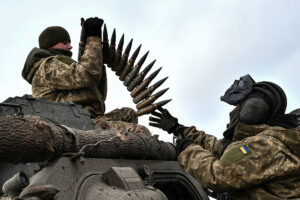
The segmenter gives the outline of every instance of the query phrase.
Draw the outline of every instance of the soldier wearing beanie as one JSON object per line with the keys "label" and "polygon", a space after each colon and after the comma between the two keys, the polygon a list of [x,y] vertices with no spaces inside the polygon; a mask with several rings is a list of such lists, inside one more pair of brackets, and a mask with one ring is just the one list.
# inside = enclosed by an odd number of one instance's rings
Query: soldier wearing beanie
{"label": "soldier wearing beanie", "polygon": [[[103,64],[102,52],[101,31],[103,20],[96,17],[94,18],[88,18],[82,25],[83,32],[85,33],[86,39],[84,52],[79,62],[77,62],[71,58],[72,54],[71,38],[68,32],[63,27],[57,26],[51,26],[42,31],[38,38],[39,48],[33,48],[27,58],[22,73],[23,78],[32,85],[32,94],[34,98],[39,98],[61,102],[71,101],[84,107],[89,113],[94,122],[99,122],[100,126],[104,123],[119,127],[134,126],[126,122],[137,123],[137,116],[132,108],[124,108],[115,110],[111,113],[105,114],[105,103],[107,91],[107,80],[105,67]],[[149,134],[149,130],[143,127],[141,129]],[[117,124],[114,121],[124,121]],[[135,130],[139,131],[139,127]]]}
{"label": "soldier wearing beanie", "polygon": [[284,92],[277,84],[265,81],[256,83],[248,74],[235,81],[220,99],[223,101],[236,107],[230,114],[230,121],[224,134],[224,139],[219,140],[214,136],[207,134],[203,131],[198,131],[194,126],[190,127],[186,127],[178,123],[178,119],[174,117],[165,109],[160,108],[160,112],[154,112],[150,119],[150,125],[160,128],[179,137],[176,143],[176,150],[179,161],[190,174],[199,181],[202,186],[215,192],[210,192],[212,197],[219,199],[300,199],[300,129],[298,126],[296,115],[290,114],[285,114],[287,104],[287,100]]}
{"label": "soldier wearing beanie", "polygon": [[52,26],[48,27],[42,31],[38,38],[39,48],[33,48],[29,54],[25,63],[22,73],[23,78],[29,82],[32,86],[32,94],[34,98],[41,98],[60,102],[64,102],[69,100],[81,105],[93,116],[101,115],[105,112],[106,84],[106,75],[102,60],[101,31],[103,20],[98,18],[90,18],[86,20],[87,24],[85,24],[91,28],[87,31],[87,38],[85,50],[85,53],[82,57],[82,62],[77,62],[71,58],[72,54],[71,50],[72,48],[70,35],[63,27],[57,26]]}

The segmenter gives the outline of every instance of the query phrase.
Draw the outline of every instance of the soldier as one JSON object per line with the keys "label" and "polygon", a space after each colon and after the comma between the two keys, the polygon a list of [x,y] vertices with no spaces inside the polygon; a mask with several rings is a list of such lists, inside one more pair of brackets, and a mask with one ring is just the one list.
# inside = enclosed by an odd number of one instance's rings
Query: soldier
{"label": "soldier", "polygon": [[85,33],[86,39],[85,50],[79,62],[77,62],[71,58],[72,52],[71,40],[68,32],[63,27],[57,26],[52,26],[45,29],[39,36],[39,48],[34,48],[29,54],[25,63],[22,73],[23,78],[29,82],[32,86],[32,93],[33,97],[46,99],[61,102],[72,101],[77,104],[81,105],[88,111],[96,126],[107,129],[111,126],[121,130],[134,127],[136,131],[142,132],[150,134],[148,129],[139,125],[134,126],[138,121],[137,115],[133,109],[129,108],[125,108],[117,109],[109,113],[105,114],[105,102],[107,91],[107,81],[105,67],[103,64],[102,54],[101,31],[103,20],[96,17],[87,19],[81,27]]}
{"label": "soldier", "polygon": [[168,132],[181,137],[177,142],[176,149],[179,161],[191,175],[195,177],[203,186],[216,192],[218,199],[300,199],[300,128],[298,128],[297,120],[295,115],[285,114],[286,104],[286,96],[282,89],[276,84],[269,82],[261,82],[255,83],[249,75],[246,75],[232,85],[221,99],[221,100],[237,107],[230,113],[230,122],[224,134],[224,139],[220,140],[213,136],[209,135],[202,131],[197,131],[195,127],[186,127],[179,124],[177,119],[171,116],[168,111],[164,109],[160,109],[160,113],[156,112],[152,114],[157,117],[150,117],[151,125],[162,129]]}

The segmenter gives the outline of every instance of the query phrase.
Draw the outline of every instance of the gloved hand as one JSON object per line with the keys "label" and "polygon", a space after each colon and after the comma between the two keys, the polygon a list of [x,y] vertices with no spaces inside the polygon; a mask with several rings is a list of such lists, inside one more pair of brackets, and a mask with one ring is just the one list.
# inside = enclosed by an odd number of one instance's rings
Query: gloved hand
{"label": "gloved hand", "polygon": [[180,153],[186,149],[189,145],[194,144],[194,141],[191,139],[187,137],[183,137],[182,139],[177,139],[176,144],[176,154],[178,157]]}
{"label": "gloved hand", "polygon": [[172,116],[167,110],[160,107],[160,108],[157,109],[161,112],[155,112],[155,111],[151,113],[153,115],[157,117],[154,117],[150,116],[149,119],[150,122],[149,125],[155,127],[160,128],[166,131],[170,134],[175,132],[176,128],[177,128],[180,126],[182,126],[178,123],[178,119]]}
{"label": "gloved hand", "polygon": [[82,28],[84,29],[85,35],[87,37],[92,36],[96,36],[101,37],[101,33],[102,33],[101,29],[104,21],[103,20],[98,18],[99,17],[95,17],[93,18],[89,18],[84,21]]}

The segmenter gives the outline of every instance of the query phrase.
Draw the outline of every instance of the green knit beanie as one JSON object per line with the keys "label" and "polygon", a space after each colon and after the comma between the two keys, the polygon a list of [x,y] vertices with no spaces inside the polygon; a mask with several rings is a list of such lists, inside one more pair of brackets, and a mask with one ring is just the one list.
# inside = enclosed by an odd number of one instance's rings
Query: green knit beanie
{"label": "green knit beanie", "polygon": [[39,47],[43,49],[47,49],[60,42],[67,41],[71,42],[69,34],[63,27],[57,26],[52,26],[47,28],[40,34],[39,39]]}

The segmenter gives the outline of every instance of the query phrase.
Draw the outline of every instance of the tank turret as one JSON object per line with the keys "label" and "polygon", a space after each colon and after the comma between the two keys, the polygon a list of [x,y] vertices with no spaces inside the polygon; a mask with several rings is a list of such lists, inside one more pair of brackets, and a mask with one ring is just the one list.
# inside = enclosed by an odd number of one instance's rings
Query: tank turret
{"label": "tank turret", "polygon": [[[32,98],[29,94],[22,97],[9,98],[0,105],[0,143],[6,138],[7,145],[2,145],[0,156],[0,183],[2,187],[2,195],[1,200],[8,199],[56,199],[61,200],[70,199],[83,200],[100,199],[104,200],[115,199],[133,200],[138,199],[176,200],[183,199],[209,199],[199,183],[188,174],[184,170],[175,159],[174,145],[160,141],[153,137],[123,133],[119,135],[112,130],[105,132],[101,130],[96,130],[88,114],[82,107],[71,102],[62,103]],[[96,135],[92,144],[82,144],[87,134]],[[24,145],[26,140],[34,140],[29,146]],[[48,144],[52,145],[52,150],[47,152]],[[10,148],[9,157],[4,152]],[[44,137],[50,137],[46,141],[42,141]],[[63,151],[68,148],[68,152]]]}

